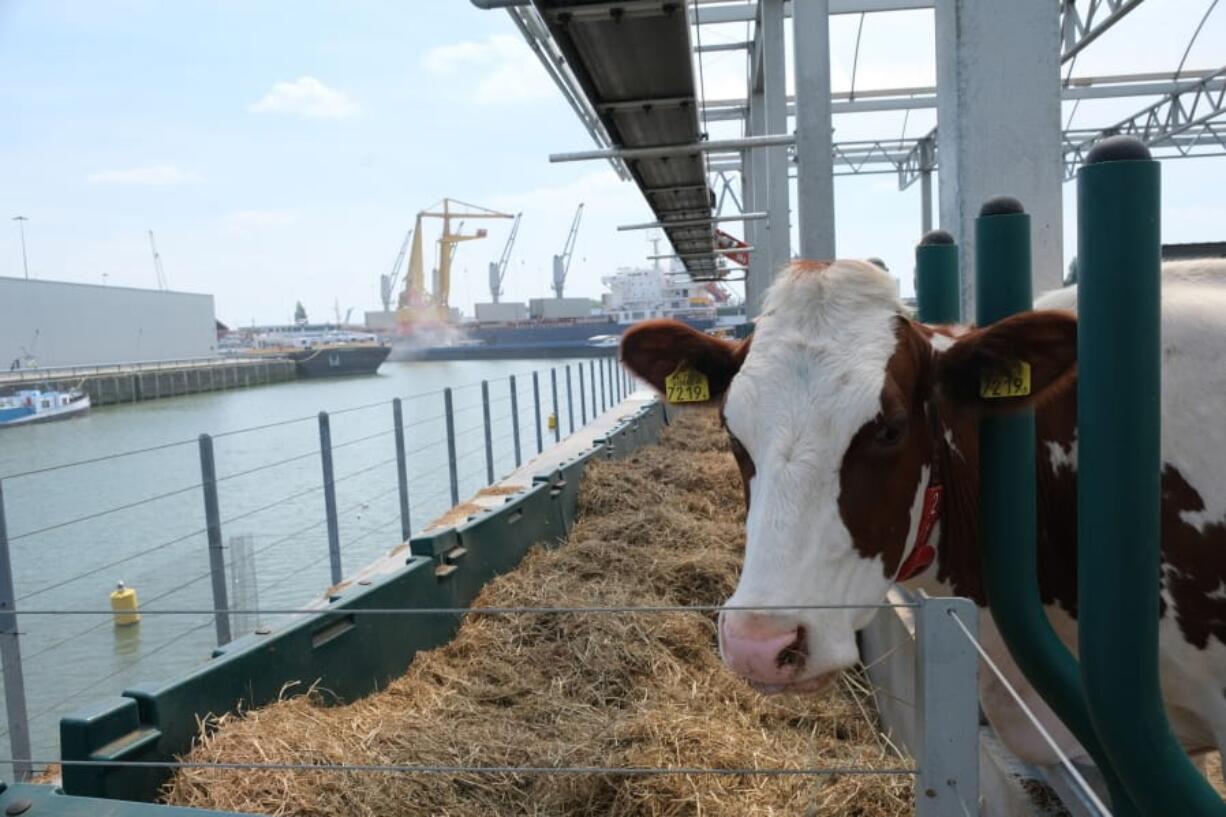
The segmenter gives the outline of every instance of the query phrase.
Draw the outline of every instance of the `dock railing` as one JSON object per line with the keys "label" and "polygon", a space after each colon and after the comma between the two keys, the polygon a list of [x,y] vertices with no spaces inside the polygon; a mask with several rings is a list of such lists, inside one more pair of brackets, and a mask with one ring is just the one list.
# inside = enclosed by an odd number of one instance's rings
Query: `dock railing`
{"label": "dock railing", "polygon": [[[50,463],[0,474],[0,640],[6,715],[0,737],[10,740],[13,777],[23,781],[34,771],[24,759],[56,756],[56,718],[83,701],[141,679],[179,674],[225,644],[278,617],[267,610],[292,610],[409,539],[409,535],[474,493],[517,469],[527,458],[523,438],[534,425],[539,452],[603,419],[635,385],[615,359],[601,358],[259,424],[62,463]],[[120,580],[138,593],[141,623],[117,627],[107,597]],[[235,563],[241,555],[244,570],[254,571],[254,581],[235,582]],[[159,488],[136,494],[131,485],[152,483]],[[248,585],[264,610],[242,595]],[[550,394],[541,395],[542,378],[548,378]],[[238,540],[249,544],[240,555],[233,546]],[[158,613],[197,609],[194,615]]]}

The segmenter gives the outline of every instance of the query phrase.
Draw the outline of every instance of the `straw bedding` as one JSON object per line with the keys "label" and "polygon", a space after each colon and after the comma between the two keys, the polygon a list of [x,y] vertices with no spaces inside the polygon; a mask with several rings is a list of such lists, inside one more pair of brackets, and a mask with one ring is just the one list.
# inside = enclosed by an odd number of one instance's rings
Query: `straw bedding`
{"label": "straw bedding", "polygon": [[[406,674],[380,693],[342,705],[317,688],[262,708],[205,722],[189,761],[264,763],[747,768],[896,767],[905,764],[876,729],[863,677],[849,674],[823,696],[763,698],[722,668],[715,650],[713,616],[695,613],[645,614],[562,613],[469,616],[453,643],[417,657]],[[591,463],[581,486],[579,522],[560,548],[533,550],[518,569],[490,583],[474,606],[625,606],[718,604],[734,590],[743,540],[743,503],[740,479],[714,415],[694,410],[679,416],[660,442],[624,461]],[[856,815],[868,817],[911,813],[910,777],[856,776],[801,777],[430,774],[181,770],[164,791],[167,802],[198,807],[310,817],[329,815]]]}

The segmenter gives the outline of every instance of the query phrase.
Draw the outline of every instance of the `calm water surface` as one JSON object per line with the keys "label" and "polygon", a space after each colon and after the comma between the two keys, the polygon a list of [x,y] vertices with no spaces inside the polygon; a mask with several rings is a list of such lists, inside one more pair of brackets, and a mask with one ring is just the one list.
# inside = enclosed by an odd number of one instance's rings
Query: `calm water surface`
{"label": "calm water surface", "polygon": [[[551,410],[550,367],[557,367],[562,430],[568,432],[565,366],[570,365],[576,425],[580,419],[578,367],[588,361],[385,362],[377,376],[332,380],[311,380],[96,409],[81,419],[0,431],[0,464],[19,610],[106,610],[117,580],[136,589],[144,610],[212,608],[197,435],[214,434],[223,538],[250,537],[260,608],[298,608],[330,584],[316,412],[330,411],[343,567],[350,573],[401,542],[391,399],[403,398],[413,530],[418,529],[450,505],[441,389],[453,388],[461,498],[484,486],[486,474],[480,380],[489,380],[496,479],[514,468],[509,375],[516,373],[523,459],[537,452],[531,371],[539,370],[542,414]],[[205,660],[216,641],[212,616],[146,615],[138,626],[116,629],[109,616],[30,615],[19,619],[35,757],[58,757],[58,717],[139,682],[167,680]],[[11,475],[92,458],[99,462],[23,476]],[[114,459],[110,454],[169,444],[159,450]],[[235,624],[250,630],[257,623],[249,619]]]}

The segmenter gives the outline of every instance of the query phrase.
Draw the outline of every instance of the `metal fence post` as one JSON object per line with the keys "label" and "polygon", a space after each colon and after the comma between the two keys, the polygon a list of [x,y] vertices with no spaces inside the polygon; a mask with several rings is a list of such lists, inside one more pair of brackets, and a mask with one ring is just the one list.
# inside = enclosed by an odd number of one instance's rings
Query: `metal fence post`
{"label": "metal fence post", "polygon": [[[5,702],[12,757],[17,761],[31,759],[31,749],[19,632],[17,625],[15,592],[3,497],[3,482],[0,480],[0,662],[3,672]],[[25,762],[13,762],[13,770],[16,780],[24,782],[30,779],[32,771],[30,764]]]}
{"label": "metal fence post", "polygon": [[605,372],[604,360],[601,358],[599,367],[600,389],[600,404],[602,413],[607,410],[608,406],[607,382]]}
{"label": "metal fence post", "polygon": [[532,375],[533,387],[536,437],[538,450],[538,454],[543,451],[543,442],[541,416],[539,381],[538,372],[534,371]]}
{"label": "metal fence post", "polygon": [[961,321],[961,292],[958,259],[959,250],[952,236],[944,230],[932,230],[924,235],[915,250],[915,285],[918,318],[922,323],[937,324],[952,324]]}
{"label": "metal fence post", "polygon": [[979,751],[978,690],[978,652],[954,619],[955,615],[974,638],[978,637],[978,609],[974,603],[965,598],[921,597],[916,613],[916,715],[918,776],[915,791],[916,817],[943,817],[947,815],[978,814]]}
{"label": "metal fence post", "polygon": [[494,469],[491,422],[489,392],[488,381],[483,380],[481,385],[483,409],[484,433],[487,479],[487,484],[492,485],[494,481]]}
{"label": "metal fence post", "polygon": [[411,536],[411,516],[408,485],[406,452],[403,417],[402,402],[400,398],[393,398],[394,431],[397,465],[398,487],[402,541],[407,541]]}
{"label": "metal fence post", "polygon": [[450,498],[453,507],[459,504],[459,494],[454,419],[452,390],[448,386],[444,391],[444,402],[447,448],[449,468]]}
{"label": "metal fence post", "polygon": [[202,433],[198,438],[210,571],[217,642],[220,647],[232,639],[228,613],[227,584],[225,574],[225,565],[212,436]]}
{"label": "metal fence post", "polygon": [[517,388],[515,375],[510,375],[509,380],[514,454],[515,464],[517,468],[522,464],[520,436],[520,429]]}
{"label": "metal fence post", "polygon": [[568,413],[569,433],[573,435],[575,431],[571,369],[569,363],[566,367],[566,386]]}
{"label": "metal fence post", "polygon": [[1132,137],[1114,137],[1097,143],[1078,172],[1078,439],[1079,645],[1081,675],[1093,725],[1114,768],[1141,814],[1226,814],[1220,800],[1174,738],[1164,709],[1158,667],[1161,556],[1163,472],[1161,443],[1162,401],[1160,166],[1143,144]]}
{"label": "metal fence post", "polygon": [[557,373],[555,367],[551,367],[550,373],[552,404],[552,415],[554,419],[554,429],[555,443],[560,441],[561,435],[557,380]]}
{"label": "metal fence post", "polygon": [[592,419],[594,420],[598,415],[597,386],[596,363],[595,358],[589,361],[589,375],[591,391],[591,397]]}
{"label": "metal fence post", "polygon": [[586,426],[587,422],[587,407],[584,372],[584,368],[581,363],[577,365],[578,373],[578,389],[580,398],[581,418],[581,425]]}
{"label": "metal fence post", "polygon": [[339,584],[343,579],[340,548],[338,516],[336,502],[329,415],[322,410],[319,414],[319,427],[323,485],[327,526],[331,580],[333,585]]}

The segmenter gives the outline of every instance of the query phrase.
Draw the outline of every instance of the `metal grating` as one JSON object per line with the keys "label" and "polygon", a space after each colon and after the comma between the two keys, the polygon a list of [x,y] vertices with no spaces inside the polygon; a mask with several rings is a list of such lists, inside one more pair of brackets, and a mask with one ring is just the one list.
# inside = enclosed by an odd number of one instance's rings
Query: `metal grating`
{"label": "metal grating", "polygon": [[[606,2],[602,0],[532,0],[557,45],[617,147],[630,148],[696,144],[703,136],[699,127],[688,20],[682,0]],[[625,160],[626,167],[660,222],[711,217],[715,197],[707,182],[704,157],[697,151],[689,155]],[[711,228],[663,228],[676,254],[686,256],[712,252],[714,246]],[[714,257],[684,259],[689,274],[709,278],[720,274]]]}

